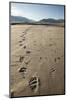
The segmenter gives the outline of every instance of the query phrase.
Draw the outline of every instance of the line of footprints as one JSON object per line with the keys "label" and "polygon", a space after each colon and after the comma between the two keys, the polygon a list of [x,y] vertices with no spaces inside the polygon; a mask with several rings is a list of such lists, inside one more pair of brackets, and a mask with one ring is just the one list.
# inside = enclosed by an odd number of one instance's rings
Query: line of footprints
{"label": "line of footprints", "polygon": [[[35,76],[31,77],[31,79],[29,80],[29,84],[28,84],[31,90],[33,91],[37,90],[38,92],[38,88],[40,85],[40,78],[36,76]],[[23,79],[25,79],[25,75],[27,68],[26,67],[22,67],[19,69],[19,73],[22,73]],[[19,41],[19,46],[23,46],[23,48],[26,49],[26,48],[25,44],[24,47],[22,43],[24,40],[25,42],[25,37],[21,35],[20,37],[22,37],[22,39],[23,40]],[[24,57],[22,56],[19,57],[19,62],[22,63],[24,59]],[[30,54],[32,52],[30,51],[26,51],[27,54]],[[27,65],[29,65],[27,64],[31,61],[30,60],[24,63]],[[26,35],[26,32],[25,33]]]}
{"label": "line of footprints", "polygon": [[[37,92],[39,89],[41,84],[40,79],[37,75],[33,76],[32,76],[29,81],[29,84],[28,84],[31,90],[35,92]],[[19,73],[22,73],[23,79],[25,79],[25,74],[27,70],[27,68],[26,67],[22,67],[19,69]],[[23,46],[22,41],[23,42],[24,40],[25,42],[25,36],[23,35],[19,36],[22,37],[22,40],[19,41],[19,47],[20,45],[21,47],[22,45],[24,49],[26,49],[26,45]],[[20,61],[21,65],[24,59],[24,56],[20,56],[19,59],[19,63]],[[52,73],[57,70],[55,68],[51,68],[50,71],[50,73]],[[62,59],[59,57],[58,57],[54,59],[55,64],[57,61],[58,60]],[[30,51],[26,51],[26,54],[30,54],[32,52]],[[30,60],[24,63],[27,65],[29,65],[27,64],[31,61]],[[40,61],[42,58],[43,57],[40,57]],[[27,34],[25,31],[24,34]],[[52,46],[51,44],[50,46]],[[46,58],[45,57],[45,59],[46,59]]]}

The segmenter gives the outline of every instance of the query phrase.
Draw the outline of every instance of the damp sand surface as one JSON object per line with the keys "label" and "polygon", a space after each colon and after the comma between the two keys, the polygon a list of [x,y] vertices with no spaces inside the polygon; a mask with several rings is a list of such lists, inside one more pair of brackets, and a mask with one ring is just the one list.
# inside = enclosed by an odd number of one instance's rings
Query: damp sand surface
{"label": "damp sand surface", "polygon": [[[64,27],[59,26],[41,25],[11,25],[11,54],[10,71],[10,80],[11,78],[10,84],[10,88],[11,94],[13,97],[22,96],[27,96],[44,95],[60,94],[64,94]],[[40,86],[37,92],[36,93],[31,90],[29,85],[29,81],[33,75],[39,77],[40,81]],[[22,68],[25,67],[26,69],[27,70],[23,73],[18,71]]]}

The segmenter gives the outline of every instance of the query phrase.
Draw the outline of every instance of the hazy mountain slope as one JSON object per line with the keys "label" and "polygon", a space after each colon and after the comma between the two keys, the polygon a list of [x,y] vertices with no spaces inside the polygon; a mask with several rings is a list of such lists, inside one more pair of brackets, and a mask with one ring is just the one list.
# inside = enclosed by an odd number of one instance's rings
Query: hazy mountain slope
{"label": "hazy mountain slope", "polygon": [[10,18],[10,22],[13,23],[30,23],[34,22],[34,21],[24,17],[16,16],[11,16]]}
{"label": "hazy mountain slope", "polygon": [[47,19],[43,19],[38,22],[41,23],[45,23],[43,24],[48,23],[63,23],[65,21],[62,19],[53,19],[49,18]]}
{"label": "hazy mountain slope", "polygon": [[64,26],[64,20],[62,19],[54,19],[50,18],[46,19],[42,19],[38,21],[31,20],[25,17],[17,16],[11,16],[10,19],[10,23],[13,24],[35,24],[36,25],[41,24],[45,25],[43,24],[52,25],[60,25]]}

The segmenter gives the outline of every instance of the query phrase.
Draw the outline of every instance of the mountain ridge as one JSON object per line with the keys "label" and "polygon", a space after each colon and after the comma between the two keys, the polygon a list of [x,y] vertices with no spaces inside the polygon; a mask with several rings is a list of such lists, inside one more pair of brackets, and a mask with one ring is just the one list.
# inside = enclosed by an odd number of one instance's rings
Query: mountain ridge
{"label": "mountain ridge", "polygon": [[13,23],[30,23],[34,22],[34,21],[25,17],[19,16],[10,16],[10,22]]}
{"label": "mountain ridge", "polygon": [[64,23],[64,19],[58,19],[48,18],[46,19],[44,18],[38,21],[36,21],[29,19],[25,17],[19,16],[10,16],[10,23],[13,24],[34,24],[38,25],[39,24],[44,24],[42,25],[46,24],[49,25],[47,24],[52,24],[50,25],[59,23],[61,24]]}

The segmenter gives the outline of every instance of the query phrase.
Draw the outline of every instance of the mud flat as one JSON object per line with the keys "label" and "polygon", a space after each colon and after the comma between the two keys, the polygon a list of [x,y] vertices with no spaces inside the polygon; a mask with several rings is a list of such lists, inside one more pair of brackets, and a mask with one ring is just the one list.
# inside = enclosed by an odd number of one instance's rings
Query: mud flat
{"label": "mud flat", "polygon": [[[55,26],[37,25],[11,25],[11,55],[10,72],[10,77],[11,81],[10,82],[10,86],[11,96],[15,97],[18,96],[26,96],[43,95],[61,94],[64,94],[64,27],[59,26]],[[40,85],[38,91],[36,92],[32,91],[29,86],[29,81],[33,75],[39,77],[40,81]],[[22,71],[24,70],[20,68],[25,68],[25,72]]]}

